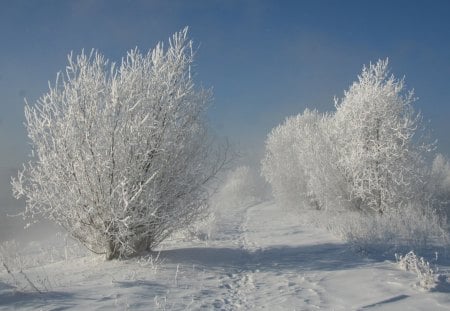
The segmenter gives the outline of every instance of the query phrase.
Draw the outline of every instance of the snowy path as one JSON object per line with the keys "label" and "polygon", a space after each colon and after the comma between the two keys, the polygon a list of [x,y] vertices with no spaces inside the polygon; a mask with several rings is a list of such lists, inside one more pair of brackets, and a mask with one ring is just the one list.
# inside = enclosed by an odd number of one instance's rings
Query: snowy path
{"label": "snowy path", "polygon": [[[182,262],[186,265],[196,264],[207,272],[217,284],[202,284],[215,294],[212,306],[224,310],[253,310],[257,309],[278,310],[396,310],[431,310],[450,310],[450,296],[448,292],[429,293],[420,291],[412,286],[416,281],[414,275],[400,270],[392,262],[377,262],[362,258],[354,253],[344,244],[324,230],[302,226],[296,217],[282,212],[272,203],[265,203],[223,215],[218,222],[218,231],[208,248],[175,250],[163,253],[174,262]],[[210,309],[211,305],[204,303],[209,297],[197,296],[199,304],[192,304],[192,309]]]}
{"label": "snowy path", "polygon": [[40,286],[47,285],[42,294],[34,292],[13,293],[7,282],[8,275],[0,273],[0,310],[8,310],[12,308],[33,310],[37,309],[50,310],[82,309],[89,310],[213,310],[444,310],[450,310],[450,291],[446,289],[433,293],[421,291],[413,287],[415,275],[400,270],[391,262],[378,262],[359,257],[326,231],[301,225],[297,217],[282,212],[272,203],[264,203],[250,207],[224,211],[217,217],[216,228],[207,244],[188,242],[166,243],[162,248],[160,257],[165,261],[156,268],[142,259],[107,262],[94,258],[82,258],[66,262],[61,262],[24,271]]}

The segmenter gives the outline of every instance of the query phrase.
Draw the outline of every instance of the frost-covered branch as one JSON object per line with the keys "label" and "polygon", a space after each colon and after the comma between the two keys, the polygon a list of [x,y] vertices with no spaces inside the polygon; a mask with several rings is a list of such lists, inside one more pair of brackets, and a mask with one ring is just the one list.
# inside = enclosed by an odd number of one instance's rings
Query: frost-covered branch
{"label": "frost-covered branch", "polygon": [[154,247],[175,230],[185,227],[205,210],[209,193],[205,185],[220,169],[225,157],[223,153],[216,153],[205,124],[205,112],[211,100],[211,92],[196,88],[191,73],[194,55],[186,28],[172,36],[166,49],[161,43],[145,55],[136,49],[129,51],[120,64],[110,63],[97,50],[75,56],[70,53],[65,74],[58,74],[55,85],[34,105],[26,105],[25,112],[28,135],[32,143],[34,156],[12,183],[15,197],[26,199],[26,216],[44,215],[60,224],[92,251],[106,254],[108,258],[131,255]]}

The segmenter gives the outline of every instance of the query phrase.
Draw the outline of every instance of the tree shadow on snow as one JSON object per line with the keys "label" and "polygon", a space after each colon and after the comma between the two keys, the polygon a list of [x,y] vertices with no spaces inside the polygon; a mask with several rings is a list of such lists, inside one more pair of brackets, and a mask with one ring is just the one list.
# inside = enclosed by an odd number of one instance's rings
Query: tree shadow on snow
{"label": "tree shadow on snow", "polygon": [[167,250],[161,251],[161,257],[174,263],[195,264],[213,268],[216,267],[233,267],[252,270],[257,269],[261,271],[301,270],[305,271],[312,270],[318,270],[327,271],[351,269],[359,266],[363,266],[368,263],[357,256],[359,255],[354,254],[346,247],[341,244],[325,243],[324,244],[310,245],[294,247],[286,246],[277,246],[255,251],[250,251],[245,249],[233,248],[186,248]]}
{"label": "tree shadow on snow", "polygon": [[430,291],[435,292],[450,293],[450,285],[448,277],[444,275],[440,275],[438,278],[436,286]]}
{"label": "tree shadow on snow", "polygon": [[160,284],[155,282],[144,280],[131,280],[129,281],[115,281],[114,283],[120,287],[123,288],[133,288],[135,287],[145,293],[150,293],[153,295],[163,296],[167,291],[168,290],[166,286]]}
{"label": "tree shadow on snow", "polygon": [[46,308],[54,304],[58,304],[51,310],[64,310],[72,308],[76,306],[73,302],[74,295],[70,293],[52,291],[40,292],[16,291],[14,287],[0,281],[0,307],[8,306],[14,309],[31,308],[37,309]]}
{"label": "tree shadow on snow", "polygon": [[212,267],[222,266],[226,267],[240,265],[247,262],[252,258],[249,252],[243,249],[232,248],[196,247],[185,248],[166,250],[160,250],[160,258],[176,263],[188,264],[190,265],[194,264]]}

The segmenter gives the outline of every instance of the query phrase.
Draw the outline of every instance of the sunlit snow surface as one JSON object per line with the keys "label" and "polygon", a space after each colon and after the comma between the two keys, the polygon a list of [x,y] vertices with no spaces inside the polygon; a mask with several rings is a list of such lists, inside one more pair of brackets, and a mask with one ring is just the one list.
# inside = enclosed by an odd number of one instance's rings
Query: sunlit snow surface
{"label": "sunlit snow surface", "polygon": [[[155,262],[156,252],[151,260],[149,256],[123,261],[105,262],[102,257],[68,255],[72,259],[54,258],[52,264],[37,264],[34,268],[24,263],[23,274],[18,269],[18,259],[13,260],[16,269],[12,275],[2,270],[0,276],[0,310],[18,309],[23,310],[187,310],[347,310],[450,310],[450,289],[445,282],[432,292],[423,291],[415,285],[417,281],[415,274],[400,270],[395,262],[363,258],[356,254],[344,244],[324,230],[302,224],[298,216],[283,212],[274,203],[264,203],[248,207],[220,211],[216,217],[209,240],[193,242],[181,240],[171,240],[160,246],[159,258]],[[448,266],[440,266],[441,272],[448,273]],[[34,284],[39,291],[31,287],[25,276]],[[39,252],[30,248],[30,256]]]}

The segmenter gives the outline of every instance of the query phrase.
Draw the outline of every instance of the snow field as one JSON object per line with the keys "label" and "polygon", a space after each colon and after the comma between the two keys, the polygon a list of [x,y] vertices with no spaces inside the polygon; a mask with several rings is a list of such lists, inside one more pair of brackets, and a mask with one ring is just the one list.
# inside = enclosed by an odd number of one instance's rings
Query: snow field
{"label": "snow field", "polygon": [[[402,271],[394,261],[368,259],[354,253],[350,247],[333,236],[325,230],[302,224],[298,216],[281,212],[276,204],[268,202],[261,204],[219,211],[208,241],[169,240],[162,244],[158,253],[122,261],[104,261],[103,257],[87,256],[67,260],[63,258],[53,263],[23,269],[23,273],[40,289],[41,294],[28,286],[17,270],[13,273],[23,287],[19,289],[5,270],[0,272],[0,310],[20,309],[27,310],[261,310],[450,310],[450,289],[444,285],[431,292],[416,287],[417,278],[414,273]],[[441,272],[448,271],[449,266],[441,266]]]}

